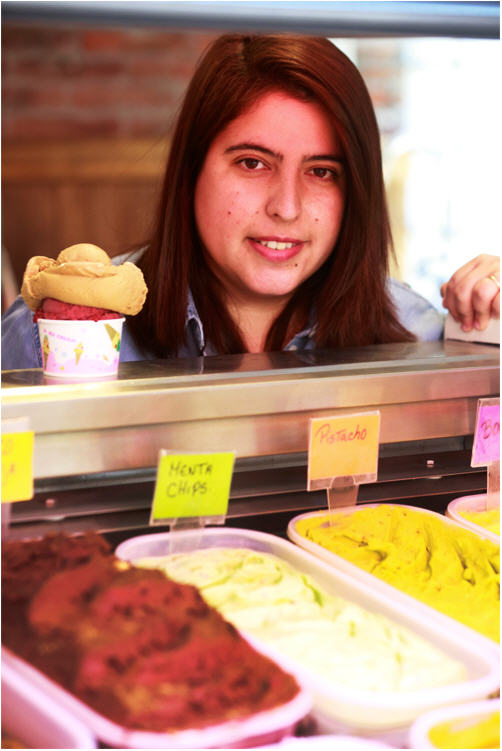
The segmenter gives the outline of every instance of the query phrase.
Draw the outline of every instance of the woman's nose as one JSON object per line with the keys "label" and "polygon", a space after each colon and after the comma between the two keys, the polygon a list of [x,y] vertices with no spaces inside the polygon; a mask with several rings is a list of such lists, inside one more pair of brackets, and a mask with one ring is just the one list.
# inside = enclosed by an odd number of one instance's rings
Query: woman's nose
{"label": "woman's nose", "polygon": [[286,222],[292,222],[298,218],[301,212],[302,200],[300,183],[297,175],[289,174],[278,174],[271,184],[267,200],[266,210],[269,216],[281,219]]}

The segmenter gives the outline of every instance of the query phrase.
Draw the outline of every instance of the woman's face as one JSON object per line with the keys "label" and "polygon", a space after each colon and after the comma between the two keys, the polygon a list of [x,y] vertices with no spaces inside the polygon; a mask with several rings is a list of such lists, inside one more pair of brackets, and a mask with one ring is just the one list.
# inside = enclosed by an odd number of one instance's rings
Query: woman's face
{"label": "woman's face", "polygon": [[326,114],[319,104],[302,102],[283,92],[273,92],[264,95],[249,109],[232,121],[212,142],[197,181],[195,193],[195,218],[208,262],[223,283],[230,302],[239,306],[276,301],[286,303],[298,286],[318,269],[332,252],[338,236],[343,215],[345,196],[345,180],[340,146]]}

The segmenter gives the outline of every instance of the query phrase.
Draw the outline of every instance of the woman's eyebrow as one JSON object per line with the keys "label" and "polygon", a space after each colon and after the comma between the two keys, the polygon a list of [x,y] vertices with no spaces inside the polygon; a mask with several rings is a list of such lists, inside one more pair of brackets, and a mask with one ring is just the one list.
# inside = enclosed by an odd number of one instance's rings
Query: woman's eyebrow
{"label": "woman's eyebrow", "polygon": [[[225,153],[230,153],[235,151],[248,150],[252,150],[257,151],[281,161],[283,160],[283,154],[274,151],[261,145],[249,142],[245,142],[230,146],[225,151]],[[315,161],[329,161],[343,164],[344,161],[342,156],[338,154],[315,154],[311,155],[305,155],[302,161],[306,162]]]}
{"label": "woman's eyebrow", "polygon": [[245,150],[253,150],[258,151],[267,155],[275,158],[281,160],[283,159],[283,155],[272,150],[257,144],[246,142],[245,143],[241,143],[228,147],[225,151],[225,153],[229,153],[234,151]]}
{"label": "woman's eyebrow", "polygon": [[328,161],[337,162],[343,164],[344,160],[342,156],[337,154],[322,154],[318,155],[317,154],[313,155],[308,155],[304,157],[304,161]]}

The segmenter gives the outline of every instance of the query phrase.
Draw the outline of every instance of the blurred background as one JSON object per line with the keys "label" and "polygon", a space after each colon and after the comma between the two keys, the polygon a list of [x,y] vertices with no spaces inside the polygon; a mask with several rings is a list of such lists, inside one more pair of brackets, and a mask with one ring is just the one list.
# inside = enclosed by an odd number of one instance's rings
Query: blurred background
{"label": "blurred background", "polygon": [[[2,311],[17,293],[26,261],[34,254],[55,257],[62,248],[77,242],[93,242],[114,255],[142,243],[147,237],[169,144],[170,129],[196,62],[210,41],[226,28],[172,28],[165,24],[103,24],[96,20],[32,19],[28,23],[4,12],[2,23]],[[439,285],[460,265],[480,252],[500,253],[500,144],[501,122],[500,39],[409,35],[373,35],[329,35],[358,66],[368,86],[381,129],[386,181],[395,243],[399,264],[392,272],[440,307]]]}

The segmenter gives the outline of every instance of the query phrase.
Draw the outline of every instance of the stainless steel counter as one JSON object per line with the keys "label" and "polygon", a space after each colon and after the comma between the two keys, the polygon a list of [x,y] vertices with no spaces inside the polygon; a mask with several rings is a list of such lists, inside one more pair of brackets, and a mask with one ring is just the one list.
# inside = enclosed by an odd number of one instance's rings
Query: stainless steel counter
{"label": "stainless steel counter", "polygon": [[455,342],[422,344],[388,345],[335,353],[284,353],[121,364],[117,380],[84,383],[46,382],[40,370],[3,372],[2,377],[2,418],[28,416],[35,435],[34,478],[150,467],[156,465],[159,448],[186,451],[235,451],[238,457],[258,457],[306,450],[309,417],[377,408],[381,411],[381,443],[387,443],[472,434],[478,397],[497,395],[499,387],[499,348]]}
{"label": "stainless steel counter", "polygon": [[[272,486],[278,494],[304,490],[309,417],[379,409],[381,413],[381,458],[422,454],[442,442],[447,450],[464,449],[473,432],[478,398],[499,395],[499,348],[494,346],[449,341],[434,343],[383,345],[336,352],[280,353],[121,364],[116,380],[75,383],[46,379],[40,370],[2,372],[2,419],[28,417],[35,433],[34,470],[37,491],[45,495],[59,489],[102,488],[100,505],[114,505],[103,489],[115,483],[151,482],[160,449],[203,452],[235,450],[237,459],[232,498],[261,496]],[[387,466],[393,482],[421,474],[401,460],[402,470],[396,472]],[[16,505],[16,514],[28,516],[36,501]]]}

